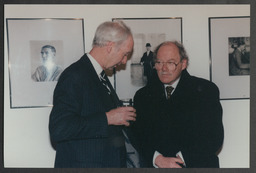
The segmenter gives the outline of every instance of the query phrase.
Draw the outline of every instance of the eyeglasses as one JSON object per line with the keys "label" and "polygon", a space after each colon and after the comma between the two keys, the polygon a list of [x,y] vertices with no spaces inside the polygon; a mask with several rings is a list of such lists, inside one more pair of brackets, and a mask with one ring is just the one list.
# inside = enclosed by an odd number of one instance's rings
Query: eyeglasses
{"label": "eyeglasses", "polygon": [[162,68],[164,64],[166,65],[168,69],[172,70],[176,70],[178,64],[180,64],[180,62],[176,64],[177,63],[171,62],[165,62],[155,61],[155,67],[158,68]]}

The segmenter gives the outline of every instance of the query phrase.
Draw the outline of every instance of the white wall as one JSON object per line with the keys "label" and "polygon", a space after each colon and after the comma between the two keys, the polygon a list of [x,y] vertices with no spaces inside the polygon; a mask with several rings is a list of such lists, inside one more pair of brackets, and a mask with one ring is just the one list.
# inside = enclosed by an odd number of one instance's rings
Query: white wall
{"label": "white wall", "polygon": [[[84,18],[85,38],[86,42],[85,46],[85,50],[89,52],[96,27],[104,21],[111,20],[114,18],[146,18],[169,17],[182,17],[183,23],[183,42],[190,58],[189,72],[194,75],[208,79],[210,75],[209,64],[209,41],[208,18],[213,17],[242,16],[250,16],[250,5],[145,5],[5,5],[5,18]],[[17,109],[10,109],[9,88],[8,63],[7,44],[6,29],[5,31],[5,54],[4,105],[4,163],[5,167],[53,167],[54,163],[55,152],[51,146],[49,138],[48,127],[48,120],[51,107],[43,108]],[[225,132],[224,146],[220,154],[220,166],[223,168],[249,168],[249,127],[250,115],[249,110],[250,100],[226,100],[221,102],[224,110],[223,117]]]}

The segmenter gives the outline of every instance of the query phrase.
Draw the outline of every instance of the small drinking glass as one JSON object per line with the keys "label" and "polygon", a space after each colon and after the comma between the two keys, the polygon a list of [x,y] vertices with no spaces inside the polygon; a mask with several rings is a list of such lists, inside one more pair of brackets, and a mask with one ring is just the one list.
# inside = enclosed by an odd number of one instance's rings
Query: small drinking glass
{"label": "small drinking glass", "polygon": [[128,106],[132,107],[133,105],[133,100],[131,98],[127,98],[125,99],[121,99],[120,102],[123,107],[130,107]]}

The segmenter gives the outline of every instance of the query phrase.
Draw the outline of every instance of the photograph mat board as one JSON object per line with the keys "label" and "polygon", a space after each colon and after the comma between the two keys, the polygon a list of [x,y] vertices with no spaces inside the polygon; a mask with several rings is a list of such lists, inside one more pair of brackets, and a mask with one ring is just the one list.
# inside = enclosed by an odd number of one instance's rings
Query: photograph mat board
{"label": "photograph mat board", "polygon": [[[9,61],[10,98],[11,108],[34,107],[52,106],[53,91],[57,82],[56,81],[44,82],[36,82],[31,79],[31,74],[35,67],[35,59],[40,58],[41,47],[48,44],[54,46],[56,49],[56,57],[60,66],[64,69],[72,63],[79,59],[84,53],[84,42],[83,19],[15,19],[9,18],[7,21],[8,47]],[[37,48],[39,50],[33,50]]]}
{"label": "photograph mat board", "polygon": [[211,69],[211,80],[219,87],[220,91],[220,99],[248,99],[250,95],[249,91],[250,81],[250,75],[234,76],[230,76],[229,73],[229,43],[229,38],[234,37],[250,37],[250,17],[221,17],[219,18],[209,18],[210,32],[210,49],[211,65],[210,63]]}

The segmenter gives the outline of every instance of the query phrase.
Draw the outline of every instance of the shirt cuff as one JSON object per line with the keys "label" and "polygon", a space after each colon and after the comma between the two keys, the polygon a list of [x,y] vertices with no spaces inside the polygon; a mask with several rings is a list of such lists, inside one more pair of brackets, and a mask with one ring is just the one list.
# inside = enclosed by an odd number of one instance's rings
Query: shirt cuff
{"label": "shirt cuff", "polygon": [[153,166],[156,168],[160,168],[156,165],[155,164],[155,160],[157,157],[158,156],[162,154],[157,151],[155,151],[153,158]]}

